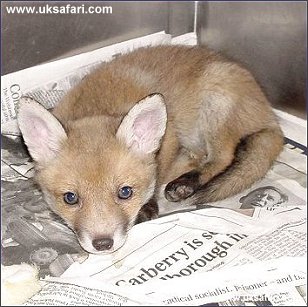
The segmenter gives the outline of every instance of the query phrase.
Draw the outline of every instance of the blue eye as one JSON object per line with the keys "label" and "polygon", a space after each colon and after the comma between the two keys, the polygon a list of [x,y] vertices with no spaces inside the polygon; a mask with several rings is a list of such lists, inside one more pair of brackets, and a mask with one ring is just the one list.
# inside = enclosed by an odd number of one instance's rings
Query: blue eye
{"label": "blue eye", "polygon": [[121,199],[127,199],[131,197],[133,193],[133,192],[132,188],[128,186],[123,186],[125,187],[120,188],[118,192],[118,197]]}
{"label": "blue eye", "polygon": [[76,193],[72,192],[68,192],[64,194],[63,198],[66,203],[70,205],[73,205],[77,203],[78,201],[78,195]]}

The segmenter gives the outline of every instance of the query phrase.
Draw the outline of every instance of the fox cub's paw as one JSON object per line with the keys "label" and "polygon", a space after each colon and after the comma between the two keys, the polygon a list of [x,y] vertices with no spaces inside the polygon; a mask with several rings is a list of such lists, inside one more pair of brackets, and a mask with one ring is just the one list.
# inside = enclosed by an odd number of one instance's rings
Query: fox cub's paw
{"label": "fox cub's paw", "polygon": [[158,217],[159,208],[156,201],[155,200],[151,200],[143,206],[140,210],[136,219],[135,224],[137,224],[150,220],[154,219]]}
{"label": "fox cub's paw", "polygon": [[165,189],[165,196],[167,200],[173,202],[177,202],[186,199],[194,194],[200,186],[199,179],[199,175],[201,174],[197,171],[193,171],[186,173],[174,180],[168,183]]}

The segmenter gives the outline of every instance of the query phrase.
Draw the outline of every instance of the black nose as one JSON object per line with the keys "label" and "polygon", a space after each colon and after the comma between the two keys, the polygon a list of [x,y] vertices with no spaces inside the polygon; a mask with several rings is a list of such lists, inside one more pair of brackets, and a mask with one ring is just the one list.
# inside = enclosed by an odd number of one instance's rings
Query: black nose
{"label": "black nose", "polygon": [[97,250],[100,251],[109,250],[113,245],[113,239],[109,238],[97,238],[99,239],[94,239],[92,242],[93,247]]}

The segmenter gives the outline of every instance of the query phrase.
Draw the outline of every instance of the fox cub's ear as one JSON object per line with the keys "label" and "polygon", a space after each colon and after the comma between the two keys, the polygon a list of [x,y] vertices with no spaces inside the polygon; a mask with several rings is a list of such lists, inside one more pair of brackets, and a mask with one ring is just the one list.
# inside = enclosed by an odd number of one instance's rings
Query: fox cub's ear
{"label": "fox cub's ear", "polygon": [[117,132],[117,138],[125,142],[126,145],[132,150],[138,153],[145,154],[150,154],[155,152],[159,149],[161,140],[165,132],[167,119],[167,114],[163,96],[160,94],[152,94],[143,99],[134,106],[123,119]]}
{"label": "fox cub's ear", "polygon": [[45,165],[51,159],[55,157],[59,150],[62,142],[67,138],[67,136],[60,122],[45,108],[33,99],[26,97],[22,97],[20,100],[17,115],[18,124],[25,142],[32,157],[38,164],[41,167]]}

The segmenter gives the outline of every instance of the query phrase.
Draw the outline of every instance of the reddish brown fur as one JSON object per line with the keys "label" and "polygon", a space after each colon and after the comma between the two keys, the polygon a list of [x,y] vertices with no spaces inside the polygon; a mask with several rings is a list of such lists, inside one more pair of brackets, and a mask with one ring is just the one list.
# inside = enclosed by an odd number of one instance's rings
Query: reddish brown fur
{"label": "reddish brown fur", "polygon": [[[172,180],[180,187],[177,177],[193,170],[200,174],[197,184],[199,190],[189,198],[190,203],[195,204],[219,200],[239,192],[264,176],[282,148],[283,136],[269,103],[253,76],[244,68],[205,48],[195,47],[162,46],[151,48],[143,48],[118,58],[104,65],[89,75],[62,100],[52,112],[66,129],[68,136],[58,157],[38,173],[38,180],[42,187],[54,201],[54,209],[78,232],[80,228],[85,228],[94,238],[102,224],[105,233],[121,224],[123,233],[132,224],[145,199],[149,199],[148,190],[150,184],[156,180],[157,184],[154,198],[161,199],[161,190]],[[166,132],[157,155],[142,159],[133,154],[122,144],[116,140],[115,134],[123,118],[136,103],[151,93],[161,93],[164,97],[167,109],[168,119]],[[78,208],[71,208],[63,203],[63,193],[70,189],[75,190],[82,195],[82,205]],[[115,197],[117,189],[122,184],[132,185],[136,192],[132,199],[123,203]],[[169,191],[165,196],[173,201],[177,201],[178,191]]]}
{"label": "reddish brown fur", "polygon": [[[86,78],[79,86],[74,89],[53,112],[64,124],[68,120],[73,120],[77,118],[102,114],[121,119],[136,102],[150,93],[159,92],[164,95],[168,110],[168,128],[157,160],[159,169],[159,183],[166,183],[185,172],[195,168],[203,170],[202,161],[208,150],[201,140],[199,148],[191,148],[178,139],[183,134],[189,136],[197,121],[201,110],[205,109],[205,116],[208,122],[205,126],[202,135],[213,149],[216,156],[215,162],[208,164],[207,170],[202,176],[202,183],[206,182],[226,168],[233,161],[235,149],[241,139],[263,129],[273,129],[277,135],[277,145],[273,144],[273,156],[277,156],[282,146],[282,134],[267,99],[251,74],[245,69],[204,48],[167,46],[152,48],[145,48],[118,58],[110,63],[104,65]],[[215,106],[210,107],[214,110],[207,111],[208,105],[206,98],[209,93],[218,95],[217,104],[220,97],[227,97],[231,102],[222,120],[219,112],[224,106],[215,111]],[[184,149],[192,159],[176,162],[178,157],[180,148]],[[217,125],[220,121],[224,121],[223,125]],[[142,76],[136,75],[137,71]]]}

